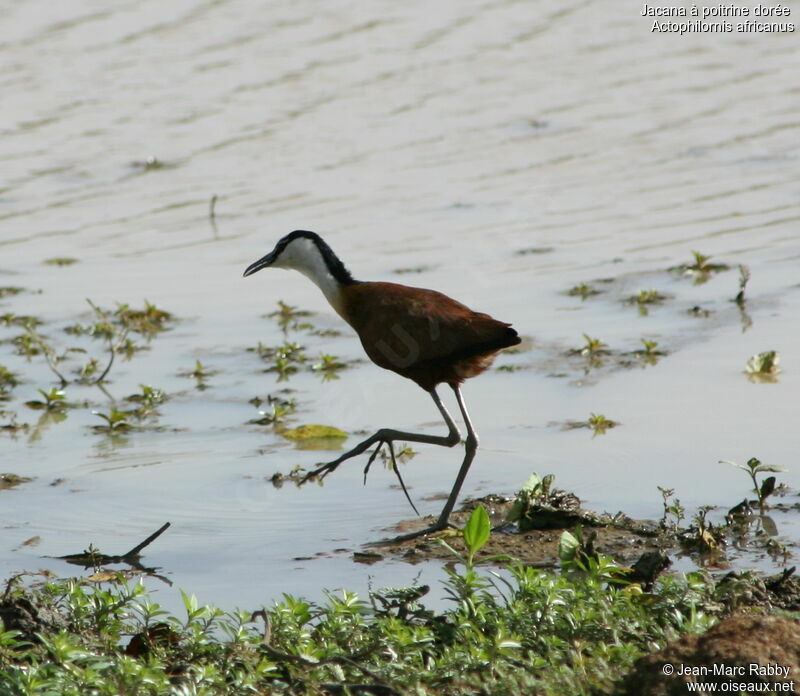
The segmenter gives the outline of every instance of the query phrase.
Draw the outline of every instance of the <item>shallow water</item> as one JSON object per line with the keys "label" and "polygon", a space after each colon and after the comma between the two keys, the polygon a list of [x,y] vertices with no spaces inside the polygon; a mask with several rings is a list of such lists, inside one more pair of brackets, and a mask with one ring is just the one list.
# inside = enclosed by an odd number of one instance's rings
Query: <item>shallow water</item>
{"label": "shallow water", "polygon": [[[37,479],[1,494],[5,544],[0,549],[0,570],[65,566],[46,557],[79,552],[91,542],[107,553],[123,553],[168,520],[174,526],[145,552],[145,561],[207,602],[245,606],[271,601],[285,591],[319,597],[322,587],[364,589],[369,572],[377,585],[438,580],[439,570],[385,562],[364,570],[348,554],[411,512],[389,473],[376,468],[363,488],[360,462],[350,462],[320,487],[274,489],[264,478],[321,460],[320,454],[300,451],[265,427],[246,424],[258,412],[248,401],[283,387],[248,348],[283,340],[275,321],[262,318],[282,300],[313,311],[316,326],[345,329],[314,286],[297,274],[266,272],[242,280],[241,271],[292,228],[320,231],[359,278],[396,280],[441,290],[516,326],[534,348],[496,362],[528,369],[489,372],[464,388],[483,445],[463,492],[514,492],[532,471],[556,474],[558,485],[575,491],[590,507],[654,518],[662,511],[657,485],[673,488],[689,511],[704,503],[730,507],[747,494],[747,478],[717,460],[758,458],[791,468],[779,480],[799,487],[793,416],[797,392],[800,232],[798,54],[796,34],[658,35],[636,5],[491,2],[376,4],[366,13],[350,3],[255,3],[250,0],[104,3],[69,1],[43,12],[26,3],[0,10],[0,82],[4,94],[0,146],[0,285],[24,286],[26,293],[0,299],[0,313],[33,314],[48,321],[42,331],[69,346],[61,327],[88,319],[85,297],[104,307],[149,300],[182,318],[145,353],[114,366],[108,391],[118,399],[149,383],[171,394],[158,422],[165,430],[130,433],[115,441],[90,429],[99,419],[83,408],[39,434],[0,435],[0,468]],[[301,409],[293,423],[326,423],[352,432],[389,425],[440,432],[435,408],[416,386],[364,362],[328,382],[306,373],[289,380]],[[403,473],[424,513],[436,513],[457,469],[458,451],[421,447]],[[584,373],[562,353],[583,344],[582,333],[600,338],[617,351],[636,350],[645,336],[670,353],[655,366]],[[27,376],[6,408],[33,425],[39,416],[21,404],[53,381],[41,360],[26,364],[4,342],[0,362]],[[700,285],[664,269],[690,260],[694,249],[734,267]],[[753,384],[742,374],[747,357],[769,349],[780,350],[784,370],[776,384]],[[357,339],[347,330],[338,338],[302,338],[311,353],[363,358]],[[593,411],[623,423],[603,436],[559,427]],[[672,297],[643,317],[621,299],[653,287]],[[563,293],[578,282],[615,278],[604,295],[582,301]],[[750,267],[747,329],[732,298],[738,290],[736,264]],[[198,359],[216,372],[203,392],[182,376]],[[109,400],[97,391],[70,385],[67,396],[107,410]],[[78,264],[61,268],[41,263],[55,256],[76,257]],[[796,520],[782,517],[780,530],[793,540]],[[696,304],[714,312],[706,320],[686,314]],[[216,225],[209,220],[209,200],[216,194]],[[166,166],[146,167],[149,156]],[[35,535],[39,545],[18,546]]]}

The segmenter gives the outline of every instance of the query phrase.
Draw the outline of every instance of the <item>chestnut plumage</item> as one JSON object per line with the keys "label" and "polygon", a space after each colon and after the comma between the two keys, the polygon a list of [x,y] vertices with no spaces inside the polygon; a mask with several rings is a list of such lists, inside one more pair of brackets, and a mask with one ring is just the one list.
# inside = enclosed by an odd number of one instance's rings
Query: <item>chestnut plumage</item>
{"label": "chestnut plumage", "polygon": [[356,331],[369,358],[377,365],[412,380],[431,395],[448,427],[448,436],[439,436],[382,429],[334,461],[321,465],[306,476],[323,478],[347,459],[362,453],[375,444],[379,445],[369,459],[367,470],[383,443],[388,445],[395,471],[400,476],[394,460],[393,442],[400,440],[442,445],[452,447],[460,441],[460,432],[436,392],[436,386],[444,382],[453,389],[467,430],[466,453],[452,490],[437,522],[423,530],[397,538],[410,538],[441,529],[445,527],[478,446],[478,440],[469,418],[460,388],[464,380],[476,376],[488,368],[497,354],[503,349],[520,343],[520,338],[510,325],[478,312],[437,291],[386,282],[357,281],[324,240],[316,233],[299,230],[284,236],[271,252],[249,266],[245,271],[246,276],[268,267],[298,270],[318,285],[335,311]]}

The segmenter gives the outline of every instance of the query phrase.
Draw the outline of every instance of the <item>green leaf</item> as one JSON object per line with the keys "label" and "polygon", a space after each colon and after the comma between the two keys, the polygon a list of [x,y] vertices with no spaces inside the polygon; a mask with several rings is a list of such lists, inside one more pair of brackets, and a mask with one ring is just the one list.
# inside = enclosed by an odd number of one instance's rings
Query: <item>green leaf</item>
{"label": "green leaf", "polygon": [[574,560],[580,545],[579,541],[570,531],[563,531],[559,541],[558,550],[559,559],[563,563],[569,563]]}
{"label": "green leaf", "polygon": [[491,527],[488,513],[483,506],[478,506],[472,513],[463,530],[463,538],[471,556],[486,544],[489,539],[491,531]]}

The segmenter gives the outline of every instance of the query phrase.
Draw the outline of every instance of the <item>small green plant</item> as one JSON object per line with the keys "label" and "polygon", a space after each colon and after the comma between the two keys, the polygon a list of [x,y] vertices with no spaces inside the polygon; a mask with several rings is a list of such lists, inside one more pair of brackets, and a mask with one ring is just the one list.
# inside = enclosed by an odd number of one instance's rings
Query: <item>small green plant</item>
{"label": "small green plant", "polygon": [[626,304],[634,305],[638,308],[640,315],[647,316],[649,312],[649,307],[663,303],[669,297],[655,289],[641,290],[638,294],[628,297],[625,301]]}
{"label": "small green plant", "polygon": [[658,349],[658,342],[642,338],[640,340],[644,348],[632,351],[632,354],[637,356],[641,361],[647,364],[654,365],[656,364],[659,358],[664,356],[665,352]]}
{"label": "small green plant", "polygon": [[591,296],[597,295],[601,293],[601,291],[586,283],[580,283],[569,289],[566,294],[569,296],[579,297],[584,300]]}
{"label": "small green plant", "polygon": [[[268,395],[267,400],[269,410],[259,410],[259,418],[248,421],[250,424],[265,425],[277,425],[285,423],[289,416],[295,413],[297,406],[295,398],[285,398],[281,396]],[[257,405],[262,403],[259,398]]]}
{"label": "small green plant", "polygon": [[6,286],[4,287],[0,287],[0,298],[16,295],[20,293],[24,292],[24,288],[20,287],[10,286]]}
{"label": "small green plant", "polygon": [[54,257],[46,259],[41,263],[49,265],[62,267],[72,265],[77,263],[77,259],[69,257]]}
{"label": "small green plant", "polygon": [[742,308],[745,303],[745,293],[746,287],[750,279],[751,275],[749,268],[745,265],[740,264],[738,267],[739,271],[739,291],[733,300]]}
{"label": "small green plant", "polygon": [[674,496],[674,489],[667,489],[659,486],[658,489],[662,496],[663,514],[660,524],[662,529],[669,529],[673,534],[677,534],[680,528],[680,524],[685,518],[685,509],[681,504],[679,499]]}
{"label": "small green plant", "polygon": [[325,381],[339,378],[337,373],[341,370],[347,368],[347,364],[343,362],[336,356],[328,354],[322,353],[319,360],[311,365],[311,369],[316,372],[320,373]]}
{"label": "small green plant", "polygon": [[594,435],[598,435],[605,434],[608,429],[616,427],[620,424],[619,423],[611,420],[600,414],[591,413],[587,422],[588,427],[593,431]]}
{"label": "small green plant", "polygon": [[[487,544],[491,536],[491,524],[489,516],[484,506],[479,505],[472,512],[460,534],[465,547],[465,555],[463,555],[440,537],[439,542],[452,553],[466,566],[467,576],[474,578],[475,555]],[[484,562],[493,562],[499,560],[509,560],[508,555],[495,555],[483,559]],[[451,577],[458,577],[451,570]]]}
{"label": "small green plant", "polygon": [[593,430],[593,437],[599,435],[605,434],[607,430],[619,426],[619,422],[613,421],[601,414],[591,413],[589,417],[586,421],[567,421],[563,426],[563,430],[572,430],[582,428],[587,428]]}
{"label": "small green plant", "polygon": [[753,490],[757,498],[759,506],[762,512],[766,507],[766,499],[774,492],[776,482],[775,477],[768,477],[759,482],[759,476],[766,473],[778,473],[788,471],[785,467],[774,465],[764,464],[758,459],[754,457],[748,460],[745,465],[729,460],[720,460],[720,463],[725,463],[735,467],[747,473],[751,480],[753,486]]}
{"label": "small green plant", "polygon": [[25,405],[34,410],[45,410],[49,412],[59,412],[64,411],[67,407],[66,397],[65,392],[61,389],[54,387],[47,391],[40,389],[36,390],[43,396],[42,400],[34,400],[26,401]]}
{"label": "small green plant", "polygon": [[586,344],[577,350],[582,356],[594,356],[608,353],[609,352],[607,344],[602,341],[598,338],[594,338],[585,333],[583,335]]}
{"label": "small green plant", "polygon": [[91,412],[105,421],[103,425],[96,425],[92,428],[99,432],[115,433],[128,431],[133,427],[129,419],[132,413],[111,408],[108,413],[104,413],[97,411]]}
{"label": "small green plant", "polygon": [[0,402],[8,399],[11,391],[19,384],[19,375],[13,372],[5,366],[0,365]]}
{"label": "small green plant", "polygon": [[42,320],[36,317],[28,315],[16,315],[12,313],[6,313],[1,315],[0,316],[0,325],[8,327],[9,326],[17,326],[24,327],[29,326],[34,327],[42,324]]}
{"label": "small green plant", "polygon": [[11,339],[11,343],[16,347],[16,353],[29,359],[34,356],[41,354],[42,350],[40,342],[30,333],[26,333],[18,335]]}
{"label": "small green plant", "polygon": [[711,263],[711,257],[696,251],[691,252],[693,258],[691,262],[672,267],[668,270],[693,277],[695,285],[705,283],[713,273],[728,270],[729,266],[725,264],[717,263]]}
{"label": "small green plant", "polygon": [[311,316],[311,312],[303,310],[298,310],[297,307],[290,305],[279,300],[277,310],[267,315],[268,318],[275,319],[285,335],[291,329],[295,330],[313,328],[310,323],[302,323],[298,321],[300,318]]}
{"label": "small green plant", "polygon": [[156,413],[156,407],[166,401],[167,397],[166,393],[161,389],[142,384],[140,386],[141,392],[127,396],[128,401],[136,403],[138,407],[132,412],[140,421]]}
{"label": "small green plant", "polygon": [[751,376],[758,377],[775,377],[780,371],[779,365],[780,361],[780,354],[776,351],[767,351],[751,356],[747,362],[746,367],[746,373]]}
{"label": "small green plant", "polygon": [[194,368],[189,370],[178,373],[178,376],[193,378],[196,382],[196,388],[199,390],[205,390],[207,386],[206,380],[212,375],[216,374],[216,371],[210,369],[204,365],[200,360],[196,360]]}
{"label": "small green plant", "polygon": [[707,520],[707,516],[710,511],[714,509],[713,506],[701,506],[693,518],[693,526],[681,538],[682,544],[692,550],[702,553],[709,553],[714,551],[725,543],[725,529],[714,525]]}

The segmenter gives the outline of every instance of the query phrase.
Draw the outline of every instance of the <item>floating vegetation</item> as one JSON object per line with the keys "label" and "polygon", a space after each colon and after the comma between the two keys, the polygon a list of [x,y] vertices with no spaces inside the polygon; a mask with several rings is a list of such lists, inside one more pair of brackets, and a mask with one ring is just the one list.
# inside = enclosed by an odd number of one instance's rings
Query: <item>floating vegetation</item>
{"label": "floating vegetation", "polygon": [[7,398],[11,390],[18,386],[19,382],[19,375],[13,372],[5,366],[0,365],[0,400],[3,400]]}
{"label": "floating vegetation", "polygon": [[599,435],[605,434],[607,430],[619,426],[619,422],[613,421],[600,414],[591,413],[589,417],[586,421],[568,421],[562,425],[562,430],[570,430],[583,428],[587,428],[593,430],[593,437]]}
{"label": "floating vegetation", "polygon": [[747,361],[745,372],[751,381],[759,383],[772,383],[777,381],[777,376],[781,370],[779,369],[780,356],[777,351],[766,351],[761,353],[754,355]]}
{"label": "floating vegetation", "polygon": [[0,473],[0,490],[4,490],[12,488],[24,483],[31,482],[35,478],[18,475],[13,473]]}
{"label": "floating vegetation", "polygon": [[627,304],[634,305],[638,308],[640,315],[647,316],[649,312],[649,307],[653,305],[659,305],[671,297],[654,289],[647,290],[641,290],[638,294],[628,297],[623,301]]}
{"label": "floating vegetation", "polygon": [[21,287],[9,286],[0,287],[0,298],[16,295],[20,293],[24,292],[25,289]]}
{"label": "floating vegetation", "polygon": [[268,318],[275,319],[283,332],[287,334],[289,330],[311,329],[313,325],[307,322],[298,321],[302,318],[312,316],[311,312],[304,310],[298,310],[296,306],[290,305],[280,300],[278,302],[278,309],[266,315]]}
{"label": "floating vegetation", "polygon": [[32,332],[18,335],[11,339],[11,344],[15,346],[17,355],[23,356],[30,360],[31,357],[41,354],[43,349],[41,340]]}
{"label": "floating vegetation", "polygon": [[555,248],[551,247],[530,247],[517,250],[514,253],[515,256],[536,255],[546,254],[555,251]]}
{"label": "floating vegetation", "polygon": [[104,420],[104,424],[91,426],[96,431],[110,433],[125,432],[134,427],[129,419],[133,414],[129,411],[123,411],[111,408],[108,413],[93,411],[92,413]]}
{"label": "floating vegetation", "polygon": [[438,266],[432,265],[421,265],[413,267],[407,267],[395,269],[392,272],[399,275],[412,274],[419,274],[433,270]]}
{"label": "floating vegetation", "polygon": [[339,449],[342,443],[349,435],[341,430],[332,426],[308,424],[293,429],[280,431],[280,434],[285,438],[296,443],[300,449],[325,450],[332,450]]}
{"label": "floating vegetation", "polygon": [[74,258],[68,257],[54,257],[46,259],[41,263],[48,265],[63,267],[72,265],[78,262],[78,260]]}
{"label": "floating vegetation", "polygon": [[583,335],[585,342],[583,346],[566,351],[568,354],[585,356],[594,356],[611,354],[607,344],[598,338],[592,337],[585,333]]}
{"label": "floating vegetation", "polygon": [[640,358],[642,362],[651,365],[655,365],[660,357],[666,356],[666,352],[658,349],[659,342],[642,338],[640,340],[643,345],[643,348],[632,351],[631,354]]}
{"label": "floating vegetation", "polygon": [[16,315],[12,313],[6,313],[1,315],[0,316],[0,325],[8,327],[9,326],[34,327],[43,323],[41,319],[30,315]]}
{"label": "floating vegetation", "polygon": [[[259,410],[259,418],[248,421],[249,424],[264,425],[276,425],[284,423],[289,416],[295,413],[297,407],[295,398],[285,398],[281,396],[268,395],[267,399],[267,403],[270,407],[268,411]],[[255,405],[259,406],[264,402],[257,398],[250,401]]]}
{"label": "floating vegetation", "polygon": [[43,396],[42,400],[34,400],[26,401],[25,405],[30,408],[36,410],[45,410],[49,412],[61,412],[67,409],[68,405],[65,392],[61,389],[54,387],[47,391],[40,389],[36,390]]}
{"label": "floating vegetation", "polygon": [[204,390],[208,387],[206,380],[211,376],[218,373],[217,371],[209,369],[200,360],[196,360],[194,368],[191,370],[179,372],[177,376],[195,379],[196,383],[195,387],[199,390]]}
{"label": "floating vegetation", "polygon": [[706,282],[713,273],[730,270],[730,266],[722,263],[710,263],[711,257],[696,251],[692,251],[693,261],[668,268],[669,271],[693,277],[694,284],[698,285]]}
{"label": "floating vegetation", "polygon": [[162,389],[142,384],[140,386],[141,392],[129,395],[126,400],[138,405],[133,413],[140,420],[157,415],[156,407],[166,401],[168,397]]}
{"label": "floating vegetation", "polygon": [[583,300],[588,299],[586,298],[600,294],[604,291],[599,290],[593,286],[586,283],[581,283],[569,289],[566,293],[568,296],[579,297]]}

